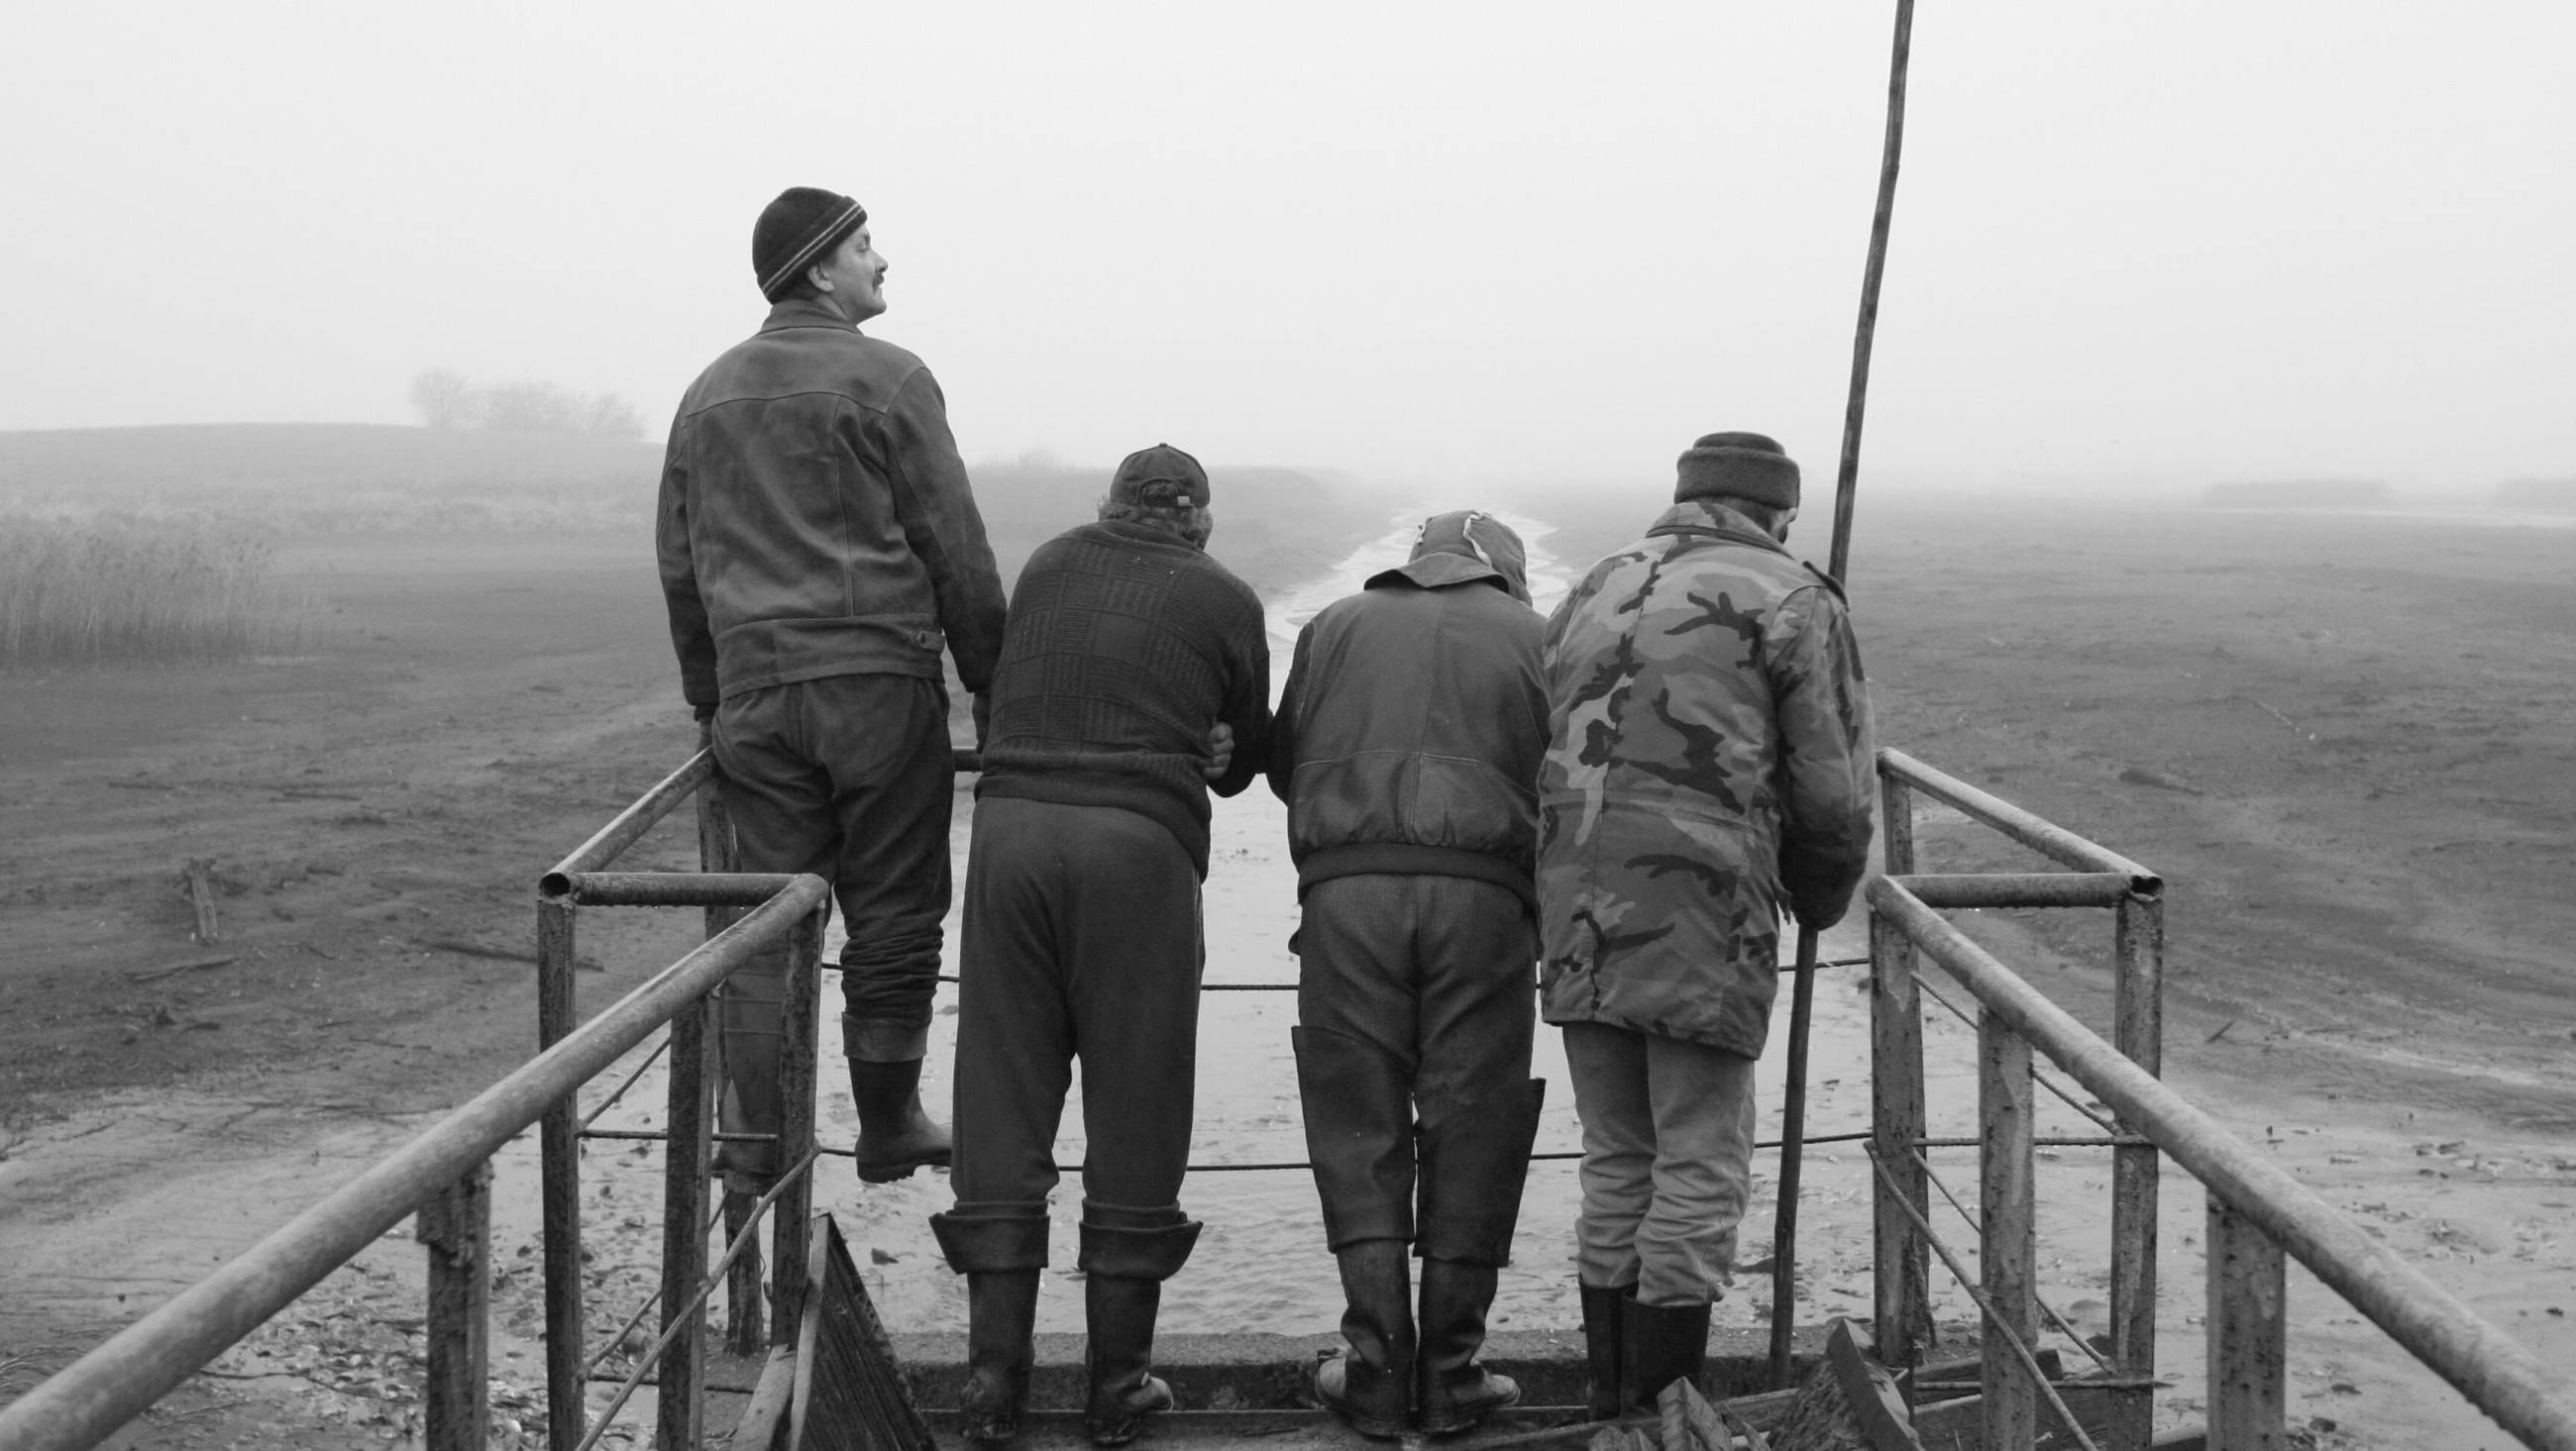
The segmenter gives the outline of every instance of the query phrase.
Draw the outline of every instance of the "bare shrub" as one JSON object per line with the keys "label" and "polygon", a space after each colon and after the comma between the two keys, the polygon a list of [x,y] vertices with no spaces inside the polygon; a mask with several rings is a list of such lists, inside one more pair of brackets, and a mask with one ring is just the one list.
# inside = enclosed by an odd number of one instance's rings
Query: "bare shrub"
{"label": "bare shrub", "polygon": [[266,542],[248,534],[188,524],[166,525],[125,518],[62,522],[0,519],[0,667],[47,667],[79,664],[231,659],[290,650],[302,640],[302,620],[270,581],[271,551]]}
{"label": "bare shrub", "polygon": [[410,393],[411,402],[427,427],[442,430],[468,427],[476,420],[480,407],[480,397],[467,378],[449,369],[433,368],[418,374],[412,382]]}

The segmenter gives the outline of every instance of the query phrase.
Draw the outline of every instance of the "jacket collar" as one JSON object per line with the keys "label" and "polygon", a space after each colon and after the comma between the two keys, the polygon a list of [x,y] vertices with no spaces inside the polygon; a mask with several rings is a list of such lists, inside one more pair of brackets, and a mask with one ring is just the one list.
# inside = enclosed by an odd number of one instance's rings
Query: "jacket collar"
{"label": "jacket collar", "polygon": [[763,333],[790,328],[825,327],[854,332],[859,330],[828,304],[813,298],[789,298],[774,303],[759,330]]}
{"label": "jacket collar", "polygon": [[1647,532],[1649,537],[1669,535],[1696,535],[1719,538],[1748,545],[1786,557],[1792,557],[1784,545],[1741,513],[1715,497],[1702,497],[1676,503],[1659,516]]}

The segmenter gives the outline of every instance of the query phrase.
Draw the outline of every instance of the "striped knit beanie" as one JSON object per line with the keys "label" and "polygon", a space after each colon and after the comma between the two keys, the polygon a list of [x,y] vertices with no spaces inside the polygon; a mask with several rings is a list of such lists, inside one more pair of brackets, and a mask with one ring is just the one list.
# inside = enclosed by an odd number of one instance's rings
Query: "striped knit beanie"
{"label": "striped knit beanie", "polygon": [[1675,502],[1711,497],[1734,497],[1782,509],[1796,508],[1800,495],[1800,470],[1775,440],[1763,435],[1747,432],[1721,432],[1703,436],[1679,457]]}
{"label": "striped knit beanie", "polygon": [[868,220],[864,208],[853,198],[819,188],[790,187],[765,207],[754,227],[752,250],[756,279],[763,296],[774,303],[815,263]]}

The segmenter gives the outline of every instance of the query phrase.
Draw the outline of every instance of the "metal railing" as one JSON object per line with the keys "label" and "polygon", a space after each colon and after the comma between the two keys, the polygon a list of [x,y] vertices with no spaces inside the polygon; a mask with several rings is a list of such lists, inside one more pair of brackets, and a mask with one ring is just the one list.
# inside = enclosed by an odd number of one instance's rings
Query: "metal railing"
{"label": "metal railing", "polygon": [[[584,1412],[577,1168],[570,1168],[579,1090],[668,1024],[673,1031],[672,1122],[692,1152],[670,1155],[680,1195],[693,1176],[703,1204],[707,1142],[702,1061],[707,998],[755,955],[782,941],[809,965],[818,956],[830,890],[818,877],[605,873],[602,868],[714,775],[711,758],[702,751],[545,877],[539,910],[541,1052],[436,1124],[227,1263],[0,1410],[0,1445],[15,1451],[79,1451],[98,1444],[411,1215],[428,1256],[424,1430],[430,1451],[482,1451],[487,1439],[492,1155],[533,1124],[546,1143],[546,1295],[550,1445],[579,1446]],[[650,901],[720,903],[728,912],[706,941],[583,1024],[573,1021],[574,914],[578,905]],[[689,1219],[666,1219],[661,1404],[666,1428],[677,1413],[694,1429],[702,1352],[686,1329],[706,1297],[702,1209]],[[804,1203],[788,1204],[801,1174],[782,1179],[780,1245],[803,1233]],[[802,1295],[802,1278],[780,1276],[782,1301]],[[811,1140],[810,1090],[803,1137]]]}
{"label": "metal railing", "polygon": [[[2158,1153],[2198,1177],[2208,1194],[2208,1445],[2218,1451],[2287,1446],[2285,1250],[2528,1447],[2576,1451],[2576,1385],[2547,1373],[2534,1356],[2160,1081],[2163,935],[2162,880],[2140,865],[1891,749],[1880,754],[1889,875],[1871,881],[1876,1290],[1880,1345],[1898,1365],[1918,1361],[1930,1327],[1927,1254],[1936,1249],[1979,1304],[1984,1329],[1981,1380],[1986,1446],[2033,1446],[2043,1399],[2074,1443],[2095,1448],[2030,1354],[2037,1335],[2034,1092],[2034,1048],[2116,1115],[2101,1143],[2114,1153],[2109,1374],[2094,1381],[2112,1395],[2103,1441],[2121,1451],[2148,1446],[2151,1432]],[[1979,1045],[1980,1238],[1975,1284],[1931,1230],[1925,1113],[1921,1001],[1928,990],[1914,963],[1917,952],[1933,960],[1974,997]],[[2102,906],[2114,911],[2114,1042],[2103,1041],[1938,914],[1937,907]],[[1915,872],[1913,796],[1939,800],[2073,870],[2025,875],[1920,875]]]}

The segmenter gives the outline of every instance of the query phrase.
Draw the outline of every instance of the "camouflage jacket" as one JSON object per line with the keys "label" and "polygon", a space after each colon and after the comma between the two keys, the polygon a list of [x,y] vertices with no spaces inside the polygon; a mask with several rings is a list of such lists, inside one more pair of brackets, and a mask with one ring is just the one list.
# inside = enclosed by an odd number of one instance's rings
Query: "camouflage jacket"
{"label": "camouflage jacket", "polygon": [[1865,868],[1874,823],[1874,758],[1861,662],[1838,588],[1720,501],[1700,499],[1673,506],[1640,541],[1595,564],[1549,621],[1544,646],[1551,738],[1538,783],[1543,1015],[1551,1022],[1600,1022],[1758,1056],[1767,1034],[1783,902],[1819,929],[1840,917]]}

